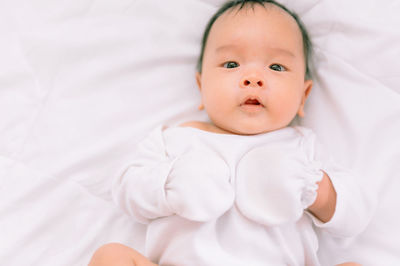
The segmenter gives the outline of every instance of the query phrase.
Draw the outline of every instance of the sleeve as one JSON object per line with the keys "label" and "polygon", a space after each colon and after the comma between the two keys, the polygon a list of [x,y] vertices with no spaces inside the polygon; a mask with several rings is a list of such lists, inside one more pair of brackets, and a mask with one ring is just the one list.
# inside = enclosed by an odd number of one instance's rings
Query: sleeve
{"label": "sleeve", "polygon": [[160,126],[151,132],[149,136],[139,143],[131,161],[113,180],[112,189],[113,201],[127,213],[135,218],[139,222],[146,224],[151,220],[159,217],[168,216],[173,214],[167,203],[164,188],[166,181],[173,164],[173,159],[168,158],[165,150],[162,133],[162,127]]}
{"label": "sleeve", "polygon": [[[189,220],[201,222],[208,221],[220,216],[232,206],[234,199],[234,192],[230,182],[230,173],[227,164],[217,153],[204,147],[196,148],[190,148],[175,157],[170,157],[167,153],[164,141],[162,127],[152,132],[152,133],[138,145],[135,155],[131,162],[113,182],[112,193],[114,201],[127,213],[132,216],[138,221],[146,224],[154,219],[173,215],[177,215]],[[183,138],[178,141],[185,141]]]}
{"label": "sleeve", "polygon": [[236,187],[236,203],[240,212],[249,219],[261,224],[268,226],[275,226],[298,221],[306,208],[316,199],[317,182],[320,181],[323,175],[318,163],[310,161],[306,157],[304,152],[297,145],[295,150],[292,146],[278,142],[277,143],[254,148],[249,151],[242,157],[237,166]]}
{"label": "sleeve", "polygon": [[367,190],[357,183],[355,175],[351,172],[344,169],[335,163],[331,156],[327,154],[321,143],[316,138],[315,133],[309,132],[306,136],[305,145],[309,152],[312,160],[318,163],[323,171],[327,173],[333,185],[337,195],[335,213],[329,222],[324,223],[308,212],[316,227],[338,237],[354,237],[363,231],[367,226],[373,215],[375,198],[373,194],[367,192]]}

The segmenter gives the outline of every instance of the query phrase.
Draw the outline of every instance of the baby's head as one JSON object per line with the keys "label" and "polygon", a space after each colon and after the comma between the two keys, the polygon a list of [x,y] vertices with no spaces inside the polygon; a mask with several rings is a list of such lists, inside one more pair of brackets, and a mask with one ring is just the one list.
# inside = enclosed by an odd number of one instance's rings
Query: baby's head
{"label": "baby's head", "polygon": [[283,6],[273,1],[263,0],[238,0],[225,3],[211,19],[204,33],[201,53],[198,64],[197,82],[201,92],[202,104],[206,110],[211,120],[217,127],[235,134],[257,134],[271,131],[285,127],[291,122],[296,115],[304,116],[304,104],[312,86],[309,64],[309,59],[311,52],[311,44],[306,31],[296,15],[290,12]]}

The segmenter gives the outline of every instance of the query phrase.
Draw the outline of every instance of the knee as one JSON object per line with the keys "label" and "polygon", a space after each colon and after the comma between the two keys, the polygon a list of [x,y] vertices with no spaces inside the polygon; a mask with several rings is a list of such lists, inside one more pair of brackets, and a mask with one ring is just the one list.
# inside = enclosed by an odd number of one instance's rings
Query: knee
{"label": "knee", "polygon": [[118,252],[123,251],[130,249],[129,247],[119,243],[109,243],[100,247],[98,250],[101,250],[105,252],[114,251]]}
{"label": "knee", "polygon": [[121,258],[126,258],[127,256],[130,252],[130,248],[121,244],[117,243],[109,243],[104,245],[97,249],[93,255],[89,264],[89,266],[100,265],[113,265],[107,263],[114,262],[121,260]]}

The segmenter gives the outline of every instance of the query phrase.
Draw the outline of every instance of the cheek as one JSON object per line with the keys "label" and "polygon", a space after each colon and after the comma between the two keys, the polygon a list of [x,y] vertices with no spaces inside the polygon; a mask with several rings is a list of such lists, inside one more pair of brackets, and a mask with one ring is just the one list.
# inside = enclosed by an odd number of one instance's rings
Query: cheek
{"label": "cheek", "polygon": [[267,93],[267,102],[271,105],[276,106],[280,111],[285,112],[291,112],[296,109],[297,109],[301,101],[301,89],[298,85],[294,83],[288,84],[275,84],[276,86],[271,87]]}
{"label": "cheek", "polygon": [[223,111],[231,100],[229,96],[225,91],[220,88],[215,88],[205,91],[204,91],[203,95],[202,93],[203,103],[208,110],[221,111]]}
{"label": "cheek", "polygon": [[236,91],[235,93],[236,88],[231,79],[225,75],[219,75],[214,73],[206,75],[204,78],[202,89],[201,94],[202,92],[202,98],[205,105],[212,105],[213,107],[217,107],[224,108],[226,105],[236,101]]}

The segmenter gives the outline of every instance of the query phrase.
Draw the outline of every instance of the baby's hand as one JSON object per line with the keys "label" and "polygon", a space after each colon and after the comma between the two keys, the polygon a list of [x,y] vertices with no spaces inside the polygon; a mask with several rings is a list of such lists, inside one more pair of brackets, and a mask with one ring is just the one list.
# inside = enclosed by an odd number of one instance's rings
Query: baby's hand
{"label": "baby's hand", "polygon": [[215,153],[208,150],[193,150],[177,158],[169,175],[165,187],[166,200],[172,211],[178,215],[187,219],[195,221],[208,221],[219,217],[232,206],[234,199],[234,192],[230,180],[230,172],[228,167],[224,160]]}
{"label": "baby's hand", "polygon": [[320,169],[319,165],[314,162],[309,162],[306,158],[306,154],[300,150],[286,149],[283,147],[260,147],[252,150],[245,154],[239,163],[237,168],[236,183],[236,199],[237,205],[242,214],[252,220],[268,226],[272,226],[296,221],[301,217],[303,210],[313,203],[316,197],[317,183],[322,178],[323,173]]}

